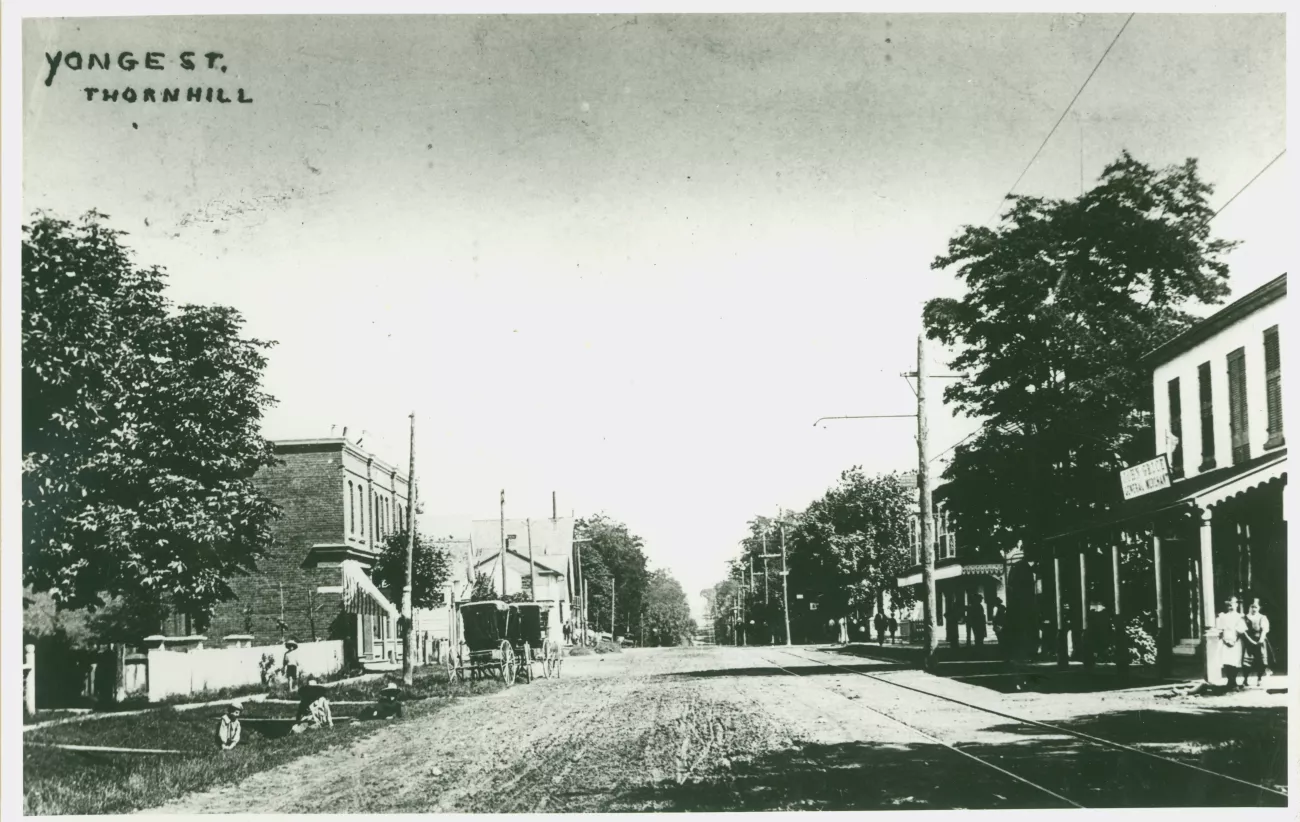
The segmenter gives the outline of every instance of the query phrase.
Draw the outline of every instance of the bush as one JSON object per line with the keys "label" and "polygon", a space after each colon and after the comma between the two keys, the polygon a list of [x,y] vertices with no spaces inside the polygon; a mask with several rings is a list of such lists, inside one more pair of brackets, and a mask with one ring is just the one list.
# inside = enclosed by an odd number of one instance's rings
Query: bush
{"label": "bush", "polygon": [[590,655],[594,653],[590,647],[578,646],[568,650],[565,656],[573,657]]}
{"label": "bush", "polygon": [[595,647],[595,653],[600,654],[621,653],[622,647],[620,644],[606,640],[600,640]]}
{"label": "bush", "polygon": [[1153,634],[1154,615],[1150,612],[1145,612],[1127,620],[1124,625],[1122,635],[1128,662],[1131,665],[1147,665],[1154,664],[1156,660],[1156,644]]}

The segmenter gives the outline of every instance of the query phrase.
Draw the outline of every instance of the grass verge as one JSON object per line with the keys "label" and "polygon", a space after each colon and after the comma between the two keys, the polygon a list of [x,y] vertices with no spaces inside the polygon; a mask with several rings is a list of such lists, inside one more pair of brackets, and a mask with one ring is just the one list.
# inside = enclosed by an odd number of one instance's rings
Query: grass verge
{"label": "grass verge", "polygon": [[[445,670],[430,668],[417,672],[415,685],[409,690],[403,719],[373,722],[339,721],[334,729],[295,735],[290,732],[294,706],[246,702],[241,745],[225,753],[216,749],[215,732],[222,706],[181,711],[166,706],[137,716],[111,717],[92,722],[67,724],[31,731],[24,736],[24,814],[35,815],[125,813],[161,805],[184,794],[235,782],[298,758],[358,740],[394,722],[410,721],[437,712],[458,698],[499,691],[499,682],[477,681],[447,687]],[[342,685],[329,691],[332,701],[373,700],[383,680]],[[176,751],[181,753],[154,754],[76,751],[47,747],[50,743]],[[335,719],[352,719],[366,708],[362,705],[337,705],[334,710]]]}

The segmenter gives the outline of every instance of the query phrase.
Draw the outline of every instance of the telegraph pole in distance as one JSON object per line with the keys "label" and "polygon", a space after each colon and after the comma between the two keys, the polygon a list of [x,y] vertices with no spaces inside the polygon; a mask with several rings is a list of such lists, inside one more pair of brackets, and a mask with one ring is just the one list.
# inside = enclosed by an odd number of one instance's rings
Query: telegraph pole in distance
{"label": "telegraph pole in distance", "polygon": [[792,646],[788,605],[788,573],[785,534],[785,524],[783,518],[779,520],[781,541],[782,571],[782,599],[785,630],[785,646]]}
{"label": "telegraph pole in distance", "polygon": [[410,687],[413,683],[412,658],[413,602],[413,558],[415,546],[415,512],[417,501],[417,494],[415,480],[415,415],[413,410],[410,415],[410,433],[408,487],[408,518],[407,527],[408,533],[405,575],[402,598],[402,617],[403,625],[402,636],[403,658],[402,676],[404,684]]}
{"label": "telegraph pole in distance", "polygon": [[537,600],[536,578],[536,574],[532,543],[531,538],[531,522],[529,518],[526,522],[530,571],[530,585],[531,589],[530,593],[534,600]]}
{"label": "telegraph pole in distance", "polygon": [[917,340],[917,386],[918,456],[919,460],[917,478],[920,501],[920,531],[923,565],[922,574],[925,597],[924,605],[925,637],[924,670],[933,671],[935,666],[935,654],[937,642],[936,617],[936,595],[934,585],[934,543],[931,487],[929,471],[928,438],[928,421],[926,403],[926,384],[929,376],[925,353],[924,336],[923,332]]}
{"label": "telegraph pole in distance", "polygon": [[505,493],[503,488],[500,493],[500,548],[501,578],[502,584],[500,596],[503,601],[506,596],[507,577],[506,574],[506,552],[507,546],[504,525],[504,515]]}

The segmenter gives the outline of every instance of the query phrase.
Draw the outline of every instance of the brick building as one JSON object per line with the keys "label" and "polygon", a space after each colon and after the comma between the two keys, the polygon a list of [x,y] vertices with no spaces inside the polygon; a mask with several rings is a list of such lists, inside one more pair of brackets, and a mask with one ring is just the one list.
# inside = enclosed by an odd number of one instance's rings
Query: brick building
{"label": "brick building", "polygon": [[255,645],[282,640],[344,639],[349,659],[356,661],[392,660],[401,648],[396,632],[397,608],[370,581],[367,573],[386,535],[403,530],[409,499],[408,479],[402,472],[345,438],[281,440],[273,443],[279,464],[259,471],[253,481],[282,511],[270,553],[259,562],[257,573],[228,580],[237,598],[217,607],[207,633],[212,639],[234,634],[253,634]]}

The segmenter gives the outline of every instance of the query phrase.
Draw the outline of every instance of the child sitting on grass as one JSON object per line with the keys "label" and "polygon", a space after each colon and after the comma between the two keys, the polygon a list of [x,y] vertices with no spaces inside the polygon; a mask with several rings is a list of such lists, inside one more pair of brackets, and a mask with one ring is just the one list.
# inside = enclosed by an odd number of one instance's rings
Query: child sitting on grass
{"label": "child sitting on grass", "polygon": [[312,678],[299,690],[300,699],[297,712],[297,720],[292,729],[293,733],[298,734],[308,730],[325,727],[333,728],[332,712],[323,687],[319,685],[316,679]]}
{"label": "child sitting on grass", "polygon": [[240,719],[243,710],[242,703],[235,701],[230,704],[220,719],[217,731],[217,740],[220,750],[225,751],[234,749],[240,740],[242,729]]}
{"label": "child sitting on grass", "polygon": [[359,717],[363,720],[396,718],[403,716],[403,705],[399,700],[402,692],[395,683],[389,682],[381,690],[378,704],[364,710]]}

